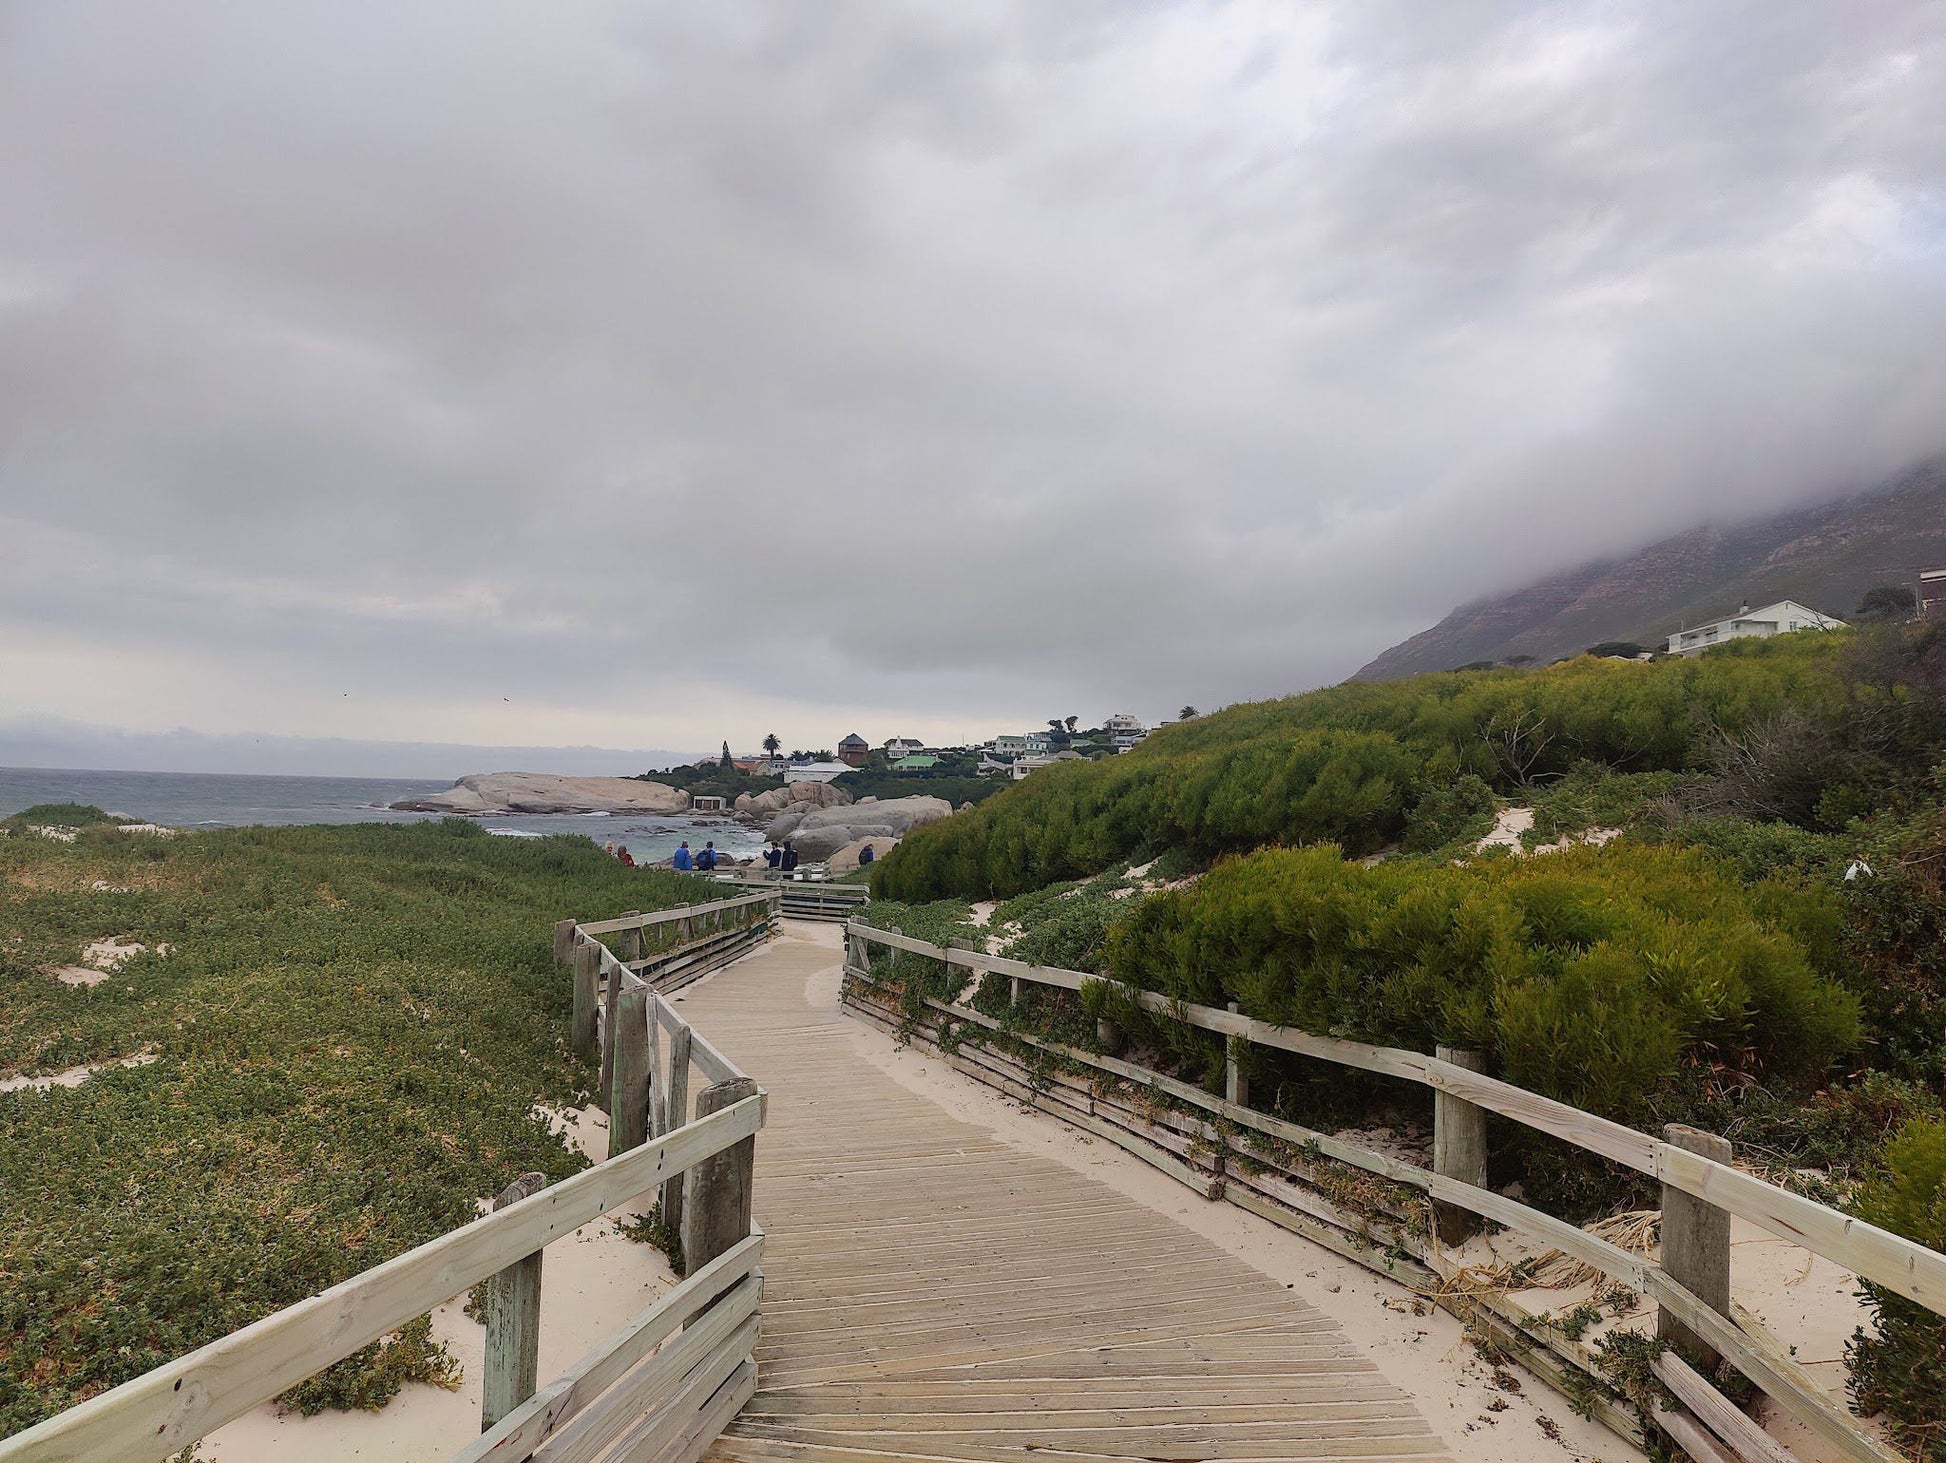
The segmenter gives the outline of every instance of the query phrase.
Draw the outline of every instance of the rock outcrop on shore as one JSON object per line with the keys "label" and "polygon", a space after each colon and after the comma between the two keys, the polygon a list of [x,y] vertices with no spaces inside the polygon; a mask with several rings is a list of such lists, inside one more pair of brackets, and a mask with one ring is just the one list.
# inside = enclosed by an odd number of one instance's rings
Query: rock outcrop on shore
{"label": "rock outcrop on shore", "polygon": [[391,803],[394,810],[470,815],[502,813],[543,814],[614,812],[662,815],[685,813],[689,807],[689,794],[665,784],[620,777],[580,777],[518,772],[463,776],[449,791]]}
{"label": "rock outcrop on shore", "polygon": [[897,840],[914,827],[951,815],[953,808],[946,799],[918,796],[806,810],[794,809],[774,818],[765,828],[765,838],[774,843],[790,842],[803,860],[826,860],[848,846],[869,840]]}
{"label": "rock outcrop on shore", "polygon": [[759,794],[744,793],[736,798],[732,806],[734,812],[762,824],[785,812],[849,805],[852,801],[852,794],[831,784],[806,781],[788,784]]}

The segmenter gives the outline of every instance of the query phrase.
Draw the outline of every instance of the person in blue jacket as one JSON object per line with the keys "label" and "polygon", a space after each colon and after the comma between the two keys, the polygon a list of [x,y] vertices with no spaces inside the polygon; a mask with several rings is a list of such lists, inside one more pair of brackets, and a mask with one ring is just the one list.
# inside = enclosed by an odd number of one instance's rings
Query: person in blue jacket
{"label": "person in blue jacket", "polygon": [[712,872],[718,865],[718,854],[714,848],[713,841],[707,841],[704,849],[696,858],[696,864],[698,869]]}
{"label": "person in blue jacket", "polygon": [[679,871],[691,871],[694,867],[694,860],[688,844],[686,840],[681,843],[672,860],[673,868]]}
{"label": "person in blue jacket", "polygon": [[774,845],[765,850],[765,860],[768,867],[774,870],[779,867],[782,855],[782,850]]}

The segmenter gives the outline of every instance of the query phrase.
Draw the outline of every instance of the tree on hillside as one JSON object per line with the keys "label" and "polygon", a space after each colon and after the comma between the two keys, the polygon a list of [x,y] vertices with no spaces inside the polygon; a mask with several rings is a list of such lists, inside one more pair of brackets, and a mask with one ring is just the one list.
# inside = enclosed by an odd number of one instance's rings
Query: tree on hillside
{"label": "tree on hillside", "polygon": [[782,746],[781,739],[773,733],[768,735],[763,739],[762,746],[767,755],[775,757]]}
{"label": "tree on hillside", "polygon": [[1909,614],[1916,608],[1917,602],[1913,589],[1897,585],[1883,585],[1868,590],[1862,598],[1854,618],[1874,621],[1901,618]]}
{"label": "tree on hillside", "polygon": [[1510,667],[1519,667],[1532,664],[1536,660],[1534,656],[1527,654],[1514,654],[1503,658],[1499,664]]}
{"label": "tree on hillside", "polygon": [[1179,710],[1178,719],[1184,721],[1195,719],[1199,714],[1197,708],[1193,705],[1185,705]]}
{"label": "tree on hillside", "polygon": [[733,770],[733,761],[726,739],[722,744],[719,767],[725,771]]}
{"label": "tree on hillside", "polygon": [[1600,658],[1613,658],[1634,659],[1644,653],[1646,647],[1634,642],[1618,641],[1604,641],[1587,649],[1586,654]]}
{"label": "tree on hillside", "polygon": [[1076,731],[1078,722],[1078,716],[1070,714],[1064,718],[1065,728],[1071,738]]}

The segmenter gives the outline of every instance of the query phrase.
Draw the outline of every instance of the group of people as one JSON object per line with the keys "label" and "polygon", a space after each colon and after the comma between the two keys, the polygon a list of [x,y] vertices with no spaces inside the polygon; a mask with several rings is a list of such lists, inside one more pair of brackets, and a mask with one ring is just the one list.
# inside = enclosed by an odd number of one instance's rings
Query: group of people
{"label": "group of people", "polygon": [[672,865],[676,871],[713,871],[718,865],[719,856],[712,841],[707,841],[703,850],[692,853],[688,842],[684,839],[673,856]]}
{"label": "group of people", "polygon": [[[693,851],[685,839],[672,856],[671,865],[676,871],[711,872],[718,867],[720,856],[712,841],[707,841],[703,850]],[[781,846],[768,846],[764,856],[767,867],[774,872],[790,872],[799,868],[799,857],[795,848],[787,843]],[[624,866],[632,868],[637,865],[626,845],[617,846],[611,842],[604,845],[604,850]],[[857,862],[861,868],[870,865],[875,859],[875,848],[869,842],[859,850]]]}

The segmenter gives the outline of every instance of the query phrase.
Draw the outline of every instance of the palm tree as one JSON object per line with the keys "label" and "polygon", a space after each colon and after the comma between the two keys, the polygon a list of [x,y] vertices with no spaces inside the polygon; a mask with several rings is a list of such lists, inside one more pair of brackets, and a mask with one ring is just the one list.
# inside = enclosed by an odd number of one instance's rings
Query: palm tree
{"label": "palm tree", "polygon": [[767,735],[763,740],[762,745],[767,755],[775,757],[782,746],[780,738],[774,733]]}
{"label": "palm tree", "polygon": [[1184,721],[1196,718],[1199,714],[1196,707],[1192,705],[1186,705],[1179,710],[1178,719]]}

